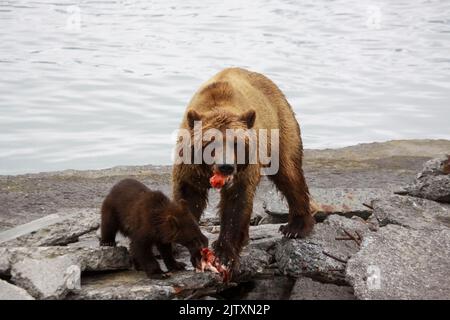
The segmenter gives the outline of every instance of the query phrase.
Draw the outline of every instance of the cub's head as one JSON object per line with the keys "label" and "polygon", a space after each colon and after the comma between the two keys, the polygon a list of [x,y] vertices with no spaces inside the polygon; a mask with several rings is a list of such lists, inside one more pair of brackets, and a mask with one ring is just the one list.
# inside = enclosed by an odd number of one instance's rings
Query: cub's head
{"label": "cub's head", "polygon": [[172,203],[166,216],[167,218],[167,225],[171,241],[185,246],[189,250],[191,257],[191,261],[194,267],[198,267],[201,260],[201,249],[207,247],[208,247],[208,238],[204,236],[200,229],[197,221],[188,208],[187,200],[181,200],[177,203]]}
{"label": "cub's head", "polygon": [[218,109],[213,111],[201,114],[194,110],[189,110],[186,115],[187,124],[189,132],[190,148],[188,151],[191,155],[185,158],[195,164],[201,164],[209,167],[212,174],[217,174],[223,177],[223,185],[231,183],[235,174],[253,160],[255,164],[257,160],[253,158],[256,154],[256,149],[249,146],[255,146],[256,134],[253,129],[256,118],[256,112],[251,109],[238,114],[222,109]]}

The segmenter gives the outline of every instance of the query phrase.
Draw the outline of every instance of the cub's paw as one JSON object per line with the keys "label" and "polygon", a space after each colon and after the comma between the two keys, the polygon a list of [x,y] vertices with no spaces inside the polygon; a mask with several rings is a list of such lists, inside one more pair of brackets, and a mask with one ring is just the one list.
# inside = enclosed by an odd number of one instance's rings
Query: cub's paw
{"label": "cub's paw", "polygon": [[280,226],[279,231],[287,238],[293,238],[291,239],[299,238],[303,238],[309,235],[313,229],[315,223],[315,219],[310,215],[304,216],[297,216],[291,220],[288,224]]}

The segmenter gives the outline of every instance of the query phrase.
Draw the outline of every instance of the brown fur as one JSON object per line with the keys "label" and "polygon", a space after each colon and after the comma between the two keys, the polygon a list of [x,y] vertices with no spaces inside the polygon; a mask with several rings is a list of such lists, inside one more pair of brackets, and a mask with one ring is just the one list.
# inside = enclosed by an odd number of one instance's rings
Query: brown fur
{"label": "brown fur", "polygon": [[208,246],[208,240],[201,232],[195,219],[189,211],[186,202],[181,199],[174,203],[159,191],[152,191],[141,183],[133,179],[125,179],[116,184],[104,200],[101,211],[101,245],[114,246],[116,233],[120,231],[124,235],[130,238],[130,250],[133,261],[137,269],[143,269],[149,277],[161,277],[163,274],[158,263],[153,254],[153,245],[156,245],[169,271],[184,269],[185,265],[175,260],[172,253],[172,243],[178,243],[187,247],[191,254],[193,266],[196,266],[200,258],[200,249]]}
{"label": "brown fur", "polygon": [[[314,219],[311,212],[309,192],[302,169],[303,150],[299,126],[292,109],[283,94],[273,82],[263,75],[238,68],[231,68],[223,70],[201,86],[188,105],[181,127],[185,129],[192,129],[195,120],[202,120],[202,129],[215,128],[223,131],[228,128],[279,129],[280,137],[280,164],[278,173],[269,177],[285,197],[289,206],[289,223],[279,228],[286,237],[304,237],[310,233],[314,225]],[[222,188],[219,209],[221,220],[221,227],[218,241],[214,244],[217,255],[224,261],[238,265],[239,255],[243,246],[248,241],[248,229],[253,206],[253,199],[256,188],[260,180],[260,164],[249,164],[236,172],[231,188]],[[199,219],[207,203],[207,192],[210,186],[209,179],[212,174],[212,167],[204,164],[176,164],[173,170],[173,193],[175,199],[188,199],[191,212]]]}

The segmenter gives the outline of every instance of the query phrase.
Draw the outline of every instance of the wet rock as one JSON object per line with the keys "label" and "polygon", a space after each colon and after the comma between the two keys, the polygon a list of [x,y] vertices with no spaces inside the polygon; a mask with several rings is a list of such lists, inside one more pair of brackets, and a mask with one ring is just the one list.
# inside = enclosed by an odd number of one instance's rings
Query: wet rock
{"label": "wet rock", "polygon": [[347,279],[354,288],[356,296],[360,299],[450,299],[450,279],[448,275],[450,268],[450,233],[446,230],[416,230],[394,225],[388,225],[377,232],[366,235],[361,246],[361,250],[348,261],[346,272]]}
{"label": "wet rock", "polygon": [[267,251],[271,249],[282,239],[282,235],[279,231],[280,225],[272,224],[262,224],[264,225],[252,226],[250,227],[249,232],[250,242],[249,247],[260,249]]}
{"label": "wet rock", "polygon": [[437,202],[408,196],[398,196],[394,195],[387,198],[376,200],[372,202],[373,209],[373,214],[379,222],[380,226],[384,226],[388,224],[394,224],[418,230],[435,230],[450,229],[450,205],[441,204]]}
{"label": "wet rock", "polygon": [[34,300],[34,298],[25,290],[21,288],[11,284],[6,281],[0,279],[0,300]]}
{"label": "wet rock", "polygon": [[243,281],[265,273],[265,269],[270,264],[272,260],[272,256],[264,250],[259,249],[251,247],[247,247],[242,251],[241,255],[239,275],[236,278],[237,281]]}
{"label": "wet rock", "polygon": [[450,155],[446,155],[433,159],[425,163],[423,168],[413,183],[404,188],[404,190],[396,192],[399,194],[412,196],[436,201],[446,203],[450,203]]}
{"label": "wet rock", "polygon": [[56,257],[65,257],[71,260],[73,265],[78,265],[82,271],[96,271],[117,270],[128,269],[131,265],[127,248],[121,247],[69,247],[65,246],[63,247],[53,246],[55,247],[22,247],[0,248],[0,252],[4,258],[5,273],[17,263],[27,258],[37,261],[49,259]]}
{"label": "wet rock", "polygon": [[97,229],[99,227],[100,217],[97,211],[90,209],[73,209],[66,212],[62,212],[58,215],[60,219],[35,231],[18,237],[12,240],[2,243],[2,246],[13,246],[17,247],[32,246],[51,246],[66,245],[70,243],[78,241],[78,238],[83,235]]}
{"label": "wet rock", "polygon": [[[371,210],[363,204],[369,204],[371,200],[389,195],[393,192],[388,188],[362,188],[358,189],[348,188],[311,188],[311,193],[312,197],[316,203],[318,211],[315,216],[317,221],[324,221],[329,214],[336,214],[348,217],[357,216],[367,219],[370,216]],[[263,219],[260,223],[286,223],[288,218],[288,207],[286,201],[282,199],[280,194],[274,190],[267,191],[266,199],[264,202],[264,207],[268,217]]]}
{"label": "wet rock", "polygon": [[1,248],[0,246],[0,275],[8,275],[10,270],[10,259],[11,259],[9,251],[5,248]]}
{"label": "wet rock", "polygon": [[299,277],[296,281],[292,289],[289,300],[352,300],[356,299],[353,293],[352,287],[346,286],[340,286],[333,284],[323,283],[315,281],[309,278],[303,277]]}
{"label": "wet rock", "polygon": [[73,261],[70,257],[64,256],[50,258],[38,259],[26,258],[12,265],[11,272],[11,281],[17,285],[27,290],[33,297],[41,299],[59,299],[64,297],[70,290],[77,289],[72,285],[80,282],[80,272],[73,272]]}
{"label": "wet rock", "polygon": [[71,294],[66,298],[71,299],[100,299],[104,300],[109,299],[131,299],[135,300],[158,299],[163,300],[165,299],[184,298],[199,290],[207,290],[214,287],[218,280],[217,276],[211,273],[195,273],[191,271],[176,272],[168,279],[163,280],[149,279],[144,272],[128,271],[119,272],[83,277],[81,290]]}
{"label": "wet rock", "polygon": [[[293,276],[306,276],[326,282],[341,284],[345,284],[345,271],[346,261],[359,250],[359,238],[363,238],[369,231],[368,225],[361,219],[355,217],[351,219],[336,215],[332,215],[322,223],[316,225],[314,230],[311,235],[304,239],[284,239],[277,244],[275,253],[275,257],[279,269],[283,274]],[[353,240],[344,232],[348,232],[355,240]]]}
{"label": "wet rock", "polygon": [[294,283],[293,279],[286,277],[276,277],[269,279],[258,279],[253,281],[253,288],[241,298],[245,300],[284,300],[289,298],[290,293]]}

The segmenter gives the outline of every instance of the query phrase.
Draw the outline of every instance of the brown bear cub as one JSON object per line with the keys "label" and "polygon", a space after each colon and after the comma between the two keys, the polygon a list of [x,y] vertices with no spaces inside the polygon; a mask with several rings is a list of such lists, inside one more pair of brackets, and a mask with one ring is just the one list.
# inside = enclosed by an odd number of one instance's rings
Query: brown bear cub
{"label": "brown bear cub", "polygon": [[191,261],[194,267],[198,267],[201,260],[201,249],[208,246],[208,240],[201,232],[196,219],[189,211],[186,200],[173,202],[160,191],[152,191],[143,184],[133,179],[125,179],[115,185],[103,202],[101,212],[101,237],[100,246],[115,246],[115,236],[118,231],[130,238],[130,253],[136,269],[145,271],[150,278],[160,278],[168,276],[161,269],[153,253],[153,244],[157,247],[168,270],[184,270],[185,264],[174,259],[172,251],[172,243],[178,243],[188,248],[191,255]]}

